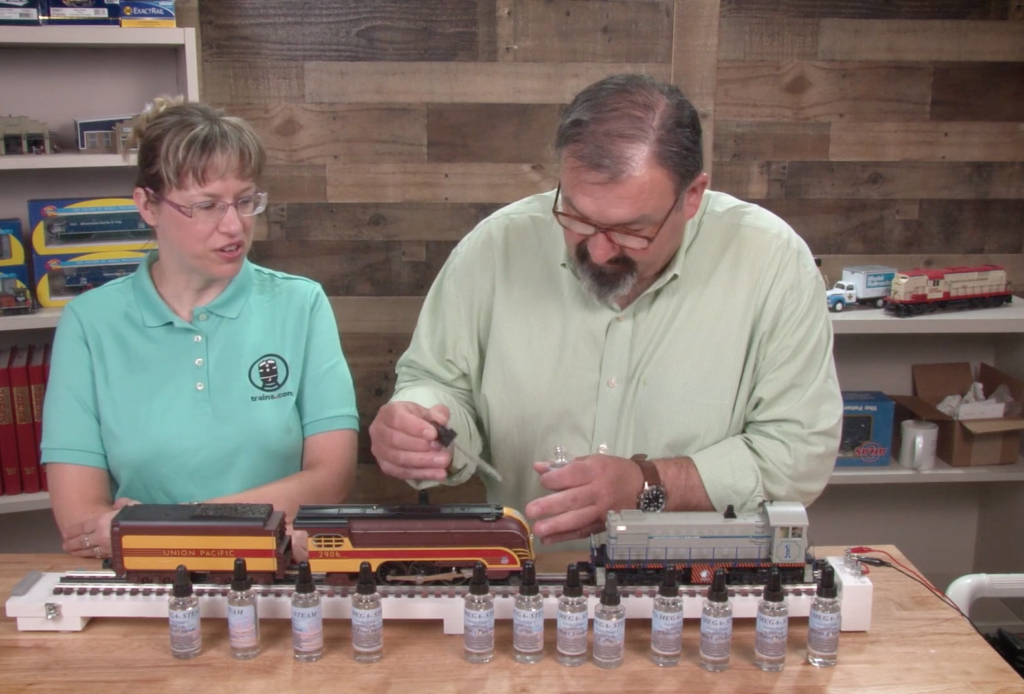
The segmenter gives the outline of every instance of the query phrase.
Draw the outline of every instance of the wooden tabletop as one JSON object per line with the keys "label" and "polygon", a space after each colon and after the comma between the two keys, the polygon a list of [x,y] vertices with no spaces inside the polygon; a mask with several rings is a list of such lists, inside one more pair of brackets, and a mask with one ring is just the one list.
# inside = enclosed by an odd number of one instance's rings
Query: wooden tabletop
{"label": "wooden tabletop", "polygon": [[[578,668],[561,667],[554,658],[554,628],[547,624],[545,660],[535,665],[520,665],[512,659],[510,621],[498,620],[495,659],[488,665],[470,665],[462,659],[462,637],[444,635],[440,621],[385,621],[385,658],[377,664],[357,664],[351,659],[350,626],[346,621],[325,621],[326,653],[319,662],[299,663],[292,658],[289,620],[278,619],[261,622],[263,652],[253,661],[235,661],[229,655],[225,620],[203,620],[204,651],[194,661],[176,661],[170,655],[167,623],[158,619],[93,619],[83,631],[74,633],[18,632],[14,620],[0,616],[0,692],[115,694],[122,692],[179,692],[183,694],[317,692],[356,694],[429,694],[440,692],[475,694],[593,692],[625,694],[656,692],[767,692],[807,694],[820,692],[926,694],[1024,694],[1024,682],[964,619],[921,586],[891,569],[876,568],[869,573],[875,587],[871,632],[841,634],[838,666],[821,670],[804,662],[807,618],[791,618],[788,660],[782,673],[764,673],[753,666],[753,619],[736,619],[731,669],[711,674],[698,667],[699,622],[685,621],[683,662],[675,668],[657,668],[648,659],[650,620],[632,620],[627,626],[627,651],[624,666],[607,672],[588,663]],[[5,602],[14,584],[32,570],[57,572],[75,568],[93,568],[99,564],[62,555],[0,555],[0,594]],[[569,557],[545,554],[539,562],[541,571],[559,570]],[[818,556],[841,555],[839,548],[818,548]],[[902,561],[906,559],[893,548],[886,548]]]}

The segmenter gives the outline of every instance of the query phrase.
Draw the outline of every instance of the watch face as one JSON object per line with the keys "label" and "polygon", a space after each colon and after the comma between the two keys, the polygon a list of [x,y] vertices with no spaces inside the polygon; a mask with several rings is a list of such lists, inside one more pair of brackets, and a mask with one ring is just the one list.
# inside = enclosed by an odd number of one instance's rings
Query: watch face
{"label": "watch face", "polygon": [[660,486],[653,486],[646,489],[641,493],[638,506],[641,511],[648,512],[660,512],[666,507],[666,494],[664,488]]}

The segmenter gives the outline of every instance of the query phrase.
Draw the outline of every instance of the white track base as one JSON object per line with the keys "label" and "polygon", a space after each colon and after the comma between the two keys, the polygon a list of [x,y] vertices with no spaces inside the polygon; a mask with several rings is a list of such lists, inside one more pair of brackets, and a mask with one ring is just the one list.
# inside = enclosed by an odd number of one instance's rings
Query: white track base
{"label": "white track base", "polygon": [[[17,586],[6,604],[6,616],[17,619],[18,629],[24,631],[81,631],[92,617],[135,618],[167,618],[167,595],[53,595],[62,574],[33,572]],[[414,596],[383,595],[382,601],[384,619],[423,619],[442,620],[445,634],[462,634],[464,598],[445,587],[417,587]],[[842,631],[868,631],[871,622],[872,584],[866,577],[854,575],[844,568],[843,557],[828,557],[835,568],[842,596]],[[260,619],[290,619],[290,590],[278,588],[266,589],[256,588],[260,592],[258,602]],[[653,608],[654,589],[623,589],[622,600],[628,619],[649,619]],[[732,598],[735,619],[755,618],[760,589],[737,589]],[[792,617],[806,617],[809,613],[814,591],[813,586],[794,586],[787,589],[787,599]],[[335,596],[322,599],[324,619],[350,619],[350,597]],[[226,618],[226,597],[222,595],[200,595],[200,610],[204,618]],[[684,619],[700,619],[704,589],[690,590],[684,587]],[[514,599],[513,589],[496,589],[495,612],[496,619],[511,619]],[[545,619],[556,619],[558,597],[555,590],[543,589]],[[590,617],[598,601],[598,592],[591,589],[588,593]]]}

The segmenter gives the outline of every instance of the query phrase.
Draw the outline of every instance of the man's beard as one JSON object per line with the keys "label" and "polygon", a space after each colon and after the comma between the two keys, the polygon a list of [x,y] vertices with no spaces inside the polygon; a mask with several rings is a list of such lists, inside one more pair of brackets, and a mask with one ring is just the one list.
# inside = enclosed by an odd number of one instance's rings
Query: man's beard
{"label": "man's beard", "polygon": [[586,241],[576,246],[574,263],[580,283],[587,292],[601,302],[615,302],[629,294],[637,284],[638,274],[638,267],[633,259],[623,254],[616,255],[603,265],[595,263],[590,256]]}

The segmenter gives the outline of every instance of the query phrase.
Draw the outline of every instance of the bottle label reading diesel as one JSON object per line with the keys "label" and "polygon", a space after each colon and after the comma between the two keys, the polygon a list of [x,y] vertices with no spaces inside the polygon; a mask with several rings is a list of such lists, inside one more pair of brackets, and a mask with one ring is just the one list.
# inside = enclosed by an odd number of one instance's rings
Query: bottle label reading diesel
{"label": "bottle label reading diesel", "polygon": [[557,620],[557,649],[559,653],[568,656],[574,656],[585,655],[587,651],[588,612],[573,613],[559,612]]}
{"label": "bottle label reading diesel", "polygon": [[785,656],[788,631],[788,616],[768,616],[760,613],[757,618],[755,646],[755,651],[765,657],[772,658]]}
{"label": "bottle label reading diesel", "polygon": [[659,655],[673,656],[681,653],[682,648],[681,643],[683,624],[683,612],[664,612],[655,610],[652,615],[652,651]]}
{"label": "bottle label reading diesel", "polygon": [[714,617],[703,615],[701,623],[701,643],[700,652],[711,659],[725,658],[730,655],[733,621],[731,617]]}
{"label": "bottle label reading diesel", "polygon": [[382,607],[367,610],[361,609],[352,609],[351,614],[353,650],[363,652],[375,652],[382,647],[383,635]]}
{"label": "bottle label reading diesel", "polygon": [[513,634],[514,640],[514,648],[518,651],[524,653],[534,653],[543,651],[544,613],[540,610],[525,610],[516,608],[513,617],[514,630]]}
{"label": "bottle label reading diesel", "polygon": [[475,653],[490,653],[494,647],[494,607],[488,610],[466,610],[464,614],[464,644],[465,650]]}
{"label": "bottle label reading diesel", "polygon": [[841,626],[841,615],[837,613],[831,614],[812,611],[808,622],[808,646],[810,650],[820,654],[830,655],[838,652],[839,631]]}

